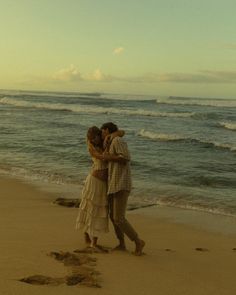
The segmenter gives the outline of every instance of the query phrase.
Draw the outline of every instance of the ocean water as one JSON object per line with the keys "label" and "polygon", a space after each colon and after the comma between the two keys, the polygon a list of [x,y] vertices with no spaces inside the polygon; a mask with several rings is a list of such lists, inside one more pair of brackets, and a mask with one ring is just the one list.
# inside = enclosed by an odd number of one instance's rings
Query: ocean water
{"label": "ocean water", "polygon": [[194,210],[201,210],[218,214],[236,215],[236,100],[181,97],[167,97],[132,95],[119,95],[94,93],[86,94],[80,93],[4,91],[0,90],[0,170],[11,174],[39,180],[43,183],[55,183],[78,186],[78,197],[84,180],[91,166],[91,161],[87,151],[86,142],[86,133],[88,128],[94,125],[100,127],[104,122],[112,121],[126,132],[125,137],[128,143],[132,158],[132,169],[133,183],[132,198],[138,202],[144,202],[184,208]]}

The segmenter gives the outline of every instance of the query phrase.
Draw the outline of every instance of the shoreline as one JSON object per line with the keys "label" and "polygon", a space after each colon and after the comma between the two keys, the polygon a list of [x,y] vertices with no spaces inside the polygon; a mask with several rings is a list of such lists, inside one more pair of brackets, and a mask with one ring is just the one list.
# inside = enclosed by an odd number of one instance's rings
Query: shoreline
{"label": "shoreline", "polygon": [[155,206],[157,207],[141,208],[136,210],[138,211],[133,213],[138,213],[143,215],[161,219],[174,224],[180,224],[184,226],[190,227],[205,231],[211,233],[215,233],[230,236],[236,237],[236,216],[230,216],[212,213],[210,212],[201,211],[164,206]]}
{"label": "shoreline", "polygon": [[[134,209],[130,209],[130,214],[140,214],[144,216],[150,216],[167,220],[173,223],[177,223],[193,227],[207,231],[228,235],[236,236],[236,215],[230,215],[214,212],[188,208],[184,208],[155,203],[150,201],[143,201],[131,195],[129,198],[129,204],[131,208],[134,207]],[[47,195],[49,200],[53,203],[56,199],[61,197],[67,199],[79,199],[83,184],[69,184],[44,181],[37,179],[30,179],[17,175],[12,175],[7,171],[0,170],[0,179],[2,178],[16,180],[36,188],[45,195]]]}
{"label": "shoreline", "polygon": [[[0,176],[0,194],[1,198],[0,217],[0,232],[2,239],[0,246],[1,255],[0,262],[0,290],[3,295],[17,294],[21,295],[25,294],[38,295],[43,293],[47,295],[58,294],[58,295],[77,294],[81,291],[83,295],[99,294],[103,295],[134,294],[140,295],[157,293],[165,295],[211,295],[231,295],[236,293],[235,279],[236,245],[236,236],[208,231],[189,225],[184,224],[167,216],[162,216],[159,209],[158,217],[153,215],[153,207],[131,211],[127,211],[127,218],[140,234],[140,237],[147,242],[144,251],[146,255],[139,257],[132,255],[134,244],[127,240],[127,252],[113,252],[106,254],[94,254],[90,256],[97,260],[95,270],[99,272],[98,279],[101,288],[93,288],[79,285],[69,286],[64,283],[60,285],[34,285],[21,282],[18,280],[34,275],[43,275],[55,278],[67,277],[72,270],[49,256],[50,252],[66,251],[70,253],[77,249],[84,249],[83,234],[75,230],[76,208],[67,208],[53,204],[52,201],[55,197],[55,193],[43,191],[32,185],[19,180]],[[110,232],[102,236],[99,241],[105,246],[111,248],[117,243],[112,228],[110,224]]]}

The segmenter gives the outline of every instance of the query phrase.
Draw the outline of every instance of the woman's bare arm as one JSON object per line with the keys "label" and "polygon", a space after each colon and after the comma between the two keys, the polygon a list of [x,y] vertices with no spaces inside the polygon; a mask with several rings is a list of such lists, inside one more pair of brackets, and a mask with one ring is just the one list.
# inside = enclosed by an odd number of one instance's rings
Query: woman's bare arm
{"label": "woman's bare arm", "polygon": [[128,161],[125,158],[120,155],[112,155],[107,153],[103,153],[96,150],[94,146],[91,144],[89,144],[89,152],[91,156],[100,160],[105,161],[111,161],[116,162],[125,163]]}
{"label": "woman's bare arm", "polygon": [[102,150],[100,153],[91,143],[88,143],[88,149],[91,156],[98,159],[103,160],[103,154]]}

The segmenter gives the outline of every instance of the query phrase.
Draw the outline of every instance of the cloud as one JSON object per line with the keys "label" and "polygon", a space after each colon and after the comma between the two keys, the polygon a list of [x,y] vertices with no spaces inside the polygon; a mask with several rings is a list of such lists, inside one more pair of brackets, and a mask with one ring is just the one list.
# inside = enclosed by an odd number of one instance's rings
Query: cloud
{"label": "cloud", "polygon": [[114,56],[115,55],[119,55],[123,53],[124,49],[123,47],[117,47],[119,48],[115,48],[113,51]]}
{"label": "cloud", "polygon": [[93,73],[86,75],[83,76],[84,81],[88,81],[103,82],[110,82],[116,80],[116,78],[110,75],[105,74],[99,69],[95,69]]}
{"label": "cloud", "polygon": [[127,82],[140,83],[194,83],[192,84],[201,83],[236,83],[236,71],[200,71],[196,73],[163,73],[161,74],[149,73],[142,76],[136,77],[130,77],[121,79]]}
{"label": "cloud", "polygon": [[205,81],[207,81],[211,83],[236,83],[236,71],[216,71],[204,70],[206,71],[202,71],[202,73],[204,77]]}
{"label": "cloud", "polygon": [[96,81],[100,81],[105,79],[104,75],[101,71],[100,69],[96,69],[93,74],[93,79]]}
{"label": "cloud", "polygon": [[165,73],[147,73],[143,75],[137,76],[114,76],[107,74],[103,73],[99,68],[95,69],[92,73],[87,74],[83,74],[79,72],[77,68],[72,64],[68,68],[62,69],[56,72],[52,77],[54,82],[95,82],[99,83],[112,82],[140,83],[167,83],[200,84],[225,84],[236,83],[236,71],[217,71],[207,70],[201,71],[194,73],[183,73],[179,72]]}
{"label": "cloud", "polygon": [[92,73],[86,74],[82,74],[82,73],[78,71],[77,66],[76,68],[73,64],[66,68],[56,71],[52,76],[53,81],[68,82],[94,81],[97,82],[109,82],[113,80],[115,79],[110,75],[105,74],[99,69],[94,70]]}
{"label": "cloud", "polygon": [[88,75],[87,78],[88,80],[97,81],[101,81],[105,80],[105,76],[104,75],[101,71],[100,69],[96,69],[93,73]]}
{"label": "cloud", "polygon": [[62,69],[60,70],[55,73],[54,74],[52,78],[55,80],[62,81],[79,81],[83,80],[83,79],[80,72],[78,70],[72,63],[69,68]]}

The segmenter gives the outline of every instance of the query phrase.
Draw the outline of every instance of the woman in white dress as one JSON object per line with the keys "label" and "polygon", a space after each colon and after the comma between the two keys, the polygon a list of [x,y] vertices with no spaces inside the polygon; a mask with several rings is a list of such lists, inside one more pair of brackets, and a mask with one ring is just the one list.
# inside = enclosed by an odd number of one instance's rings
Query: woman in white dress
{"label": "woman in white dress", "polygon": [[[108,172],[107,161],[116,161],[121,159],[120,156],[114,156],[107,154],[103,147],[102,132],[98,127],[94,126],[89,128],[87,134],[87,142],[89,151],[93,161],[93,165],[91,170],[85,181],[85,183],[82,191],[81,202],[79,208],[78,216],[76,222],[76,228],[83,230],[87,246],[100,249],[97,244],[98,238],[101,234],[108,232],[108,210],[107,187],[107,180]],[[113,136],[122,136],[125,134],[122,130],[115,133]]]}

